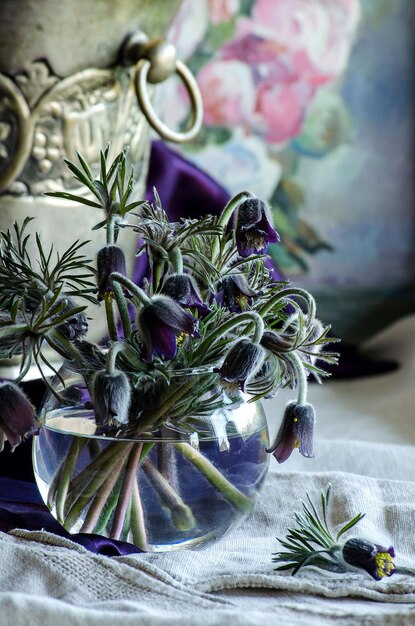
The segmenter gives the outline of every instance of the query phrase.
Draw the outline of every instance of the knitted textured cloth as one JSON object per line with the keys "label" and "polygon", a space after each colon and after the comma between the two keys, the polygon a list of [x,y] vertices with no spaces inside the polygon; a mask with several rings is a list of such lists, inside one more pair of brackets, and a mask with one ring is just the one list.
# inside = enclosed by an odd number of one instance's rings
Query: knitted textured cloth
{"label": "knitted textured cloth", "polygon": [[[165,554],[139,554],[110,558],[94,554],[69,540],[49,533],[18,530],[0,536],[0,624],[26,625],[29,621],[44,626],[74,624],[183,624],[194,626],[210,624],[263,625],[268,618],[285,625],[318,624],[335,623],[350,626],[373,624],[415,624],[415,577],[398,574],[377,583],[362,571],[344,575],[306,568],[293,578],[289,573],[275,571],[270,557],[278,548],[277,536],[282,537],[307,491],[314,500],[328,483],[332,483],[333,495],[330,520],[334,528],[360,511],[366,512],[366,516],[354,533],[386,546],[394,544],[397,552],[396,564],[400,567],[411,567],[415,562],[413,531],[415,524],[415,483],[401,480],[415,464],[415,451],[411,447],[355,442],[321,442],[321,457],[305,472],[296,471],[297,457],[284,472],[274,462],[257,506],[242,527],[221,540],[206,547]],[[386,450],[397,462],[393,464],[388,478],[375,478],[376,467],[384,468]],[[338,471],[320,471],[327,459],[334,455]]]}

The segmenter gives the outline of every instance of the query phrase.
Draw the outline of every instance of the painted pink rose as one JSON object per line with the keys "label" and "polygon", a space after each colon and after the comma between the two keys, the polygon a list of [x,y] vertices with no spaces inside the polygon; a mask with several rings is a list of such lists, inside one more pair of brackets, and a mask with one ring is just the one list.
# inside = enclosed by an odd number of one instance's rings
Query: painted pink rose
{"label": "painted pink rose", "polygon": [[258,85],[255,114],[256,122],[256,129],[264,138],[266,142],[276,144],[284,143],[300,133],[304,119],[304,112],[313,92],[310,87],[305,88],[297,83],[289,84],[270,82]]}
{"label": "painted pink rose", "polygon": [[226,127],[245,126],[253,116],[255,104],[255,86],[251,70],[248,65],[237,60],[223,61],[213,61],[204,66],[197,76],[198,83],[201,90],[204,106],[204,121],[207,126],[222,126]]}
{"label": "painted pink rose", "polygon": [[[308,107],[319,87],[337,79],[344,70],[347,64],[354,35],[360,16],[360,0],[257,0],[253,6],[251,17],[240,17],[237,23],[236,36],[219,50],[218,57],[202,69],[198,77],[207,110],[205,120],[206,125],[222,125],[230,128],[240,124],[249,132],[259,133],[267,142],[278,144],[286,142],[300,133]],[[235,67],[239,75],[231,76]],[[250,74],[250,81],[246,69]]]}
{"label": "painted pink rose", "polygon": [[308,56],[316,71],[328,75],[334,76],[340,74],[346,67],[350,51],[352,40],[361,16],[360,0],[257,0],[253,6],[251,19],[241,20],[239,24],[239,34],[243,34],[247,30],[268,39],[276,41],[291,53],[301,50]]}
{"label": "painted pink rose", "polygon": [[239,10],[240,4],[239,0],[209,0],[209,11],[211,22],[216,25],[222,22],[231,20],[233,16],[237,14]]}

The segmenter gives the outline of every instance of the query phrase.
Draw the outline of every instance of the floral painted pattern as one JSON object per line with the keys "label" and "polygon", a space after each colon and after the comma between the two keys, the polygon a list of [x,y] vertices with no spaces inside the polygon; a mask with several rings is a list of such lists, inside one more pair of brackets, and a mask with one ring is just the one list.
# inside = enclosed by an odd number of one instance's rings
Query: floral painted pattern
{"label": "floral painted pattern", "polygon": [[[180,149],[197,164],[224,183],[231,193],[247,188],[270,201],[273,208],[275,222],[281,235],[282,247],[271,246],[270,252],[284,271],[306,271],[307,255],[332,246],[301,216],[305,193],[295,177],[302,157],[320,158],[353,136],[353,119],[336,90],[339,80],[346,68],[361,16],[360,0],[200,0],[196,2],[184,0],[169,36],[196,76],[204,102],[204,129],[196,143]],[[175,127],[185,125],[188,108],[184,91],[176,81],[167,81],[159,99],[159,112],[169,125]]]}

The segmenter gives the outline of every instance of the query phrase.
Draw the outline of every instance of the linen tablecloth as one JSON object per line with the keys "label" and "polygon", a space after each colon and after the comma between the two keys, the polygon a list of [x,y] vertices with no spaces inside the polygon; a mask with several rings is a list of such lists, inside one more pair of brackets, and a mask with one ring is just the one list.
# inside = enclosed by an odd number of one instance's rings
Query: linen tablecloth
{"label": "linen tablecloth", "polygon": [[[397,553],[396,564],[401,567],[415,567],[414,531],[415,527],[415,446],[415,440],[413,391],[415,318],[407,318],[389,329],[369,344],[370,350],[401,359],[401,370],[377,377],[363,380],[329,382],[323,389],[312,385],[311,394],[319,416],[315,459],[304,459],[296,451],[282,467],[271,458],[271,470],[256,508],[242,526],[225,538],[207,547],[166,554],[138,554],[116,557],[95,555],[72,541],[47,532],[20,530],[0,534],[0,625],[40,624],[44,626],[141,624],[148,625],[218,625],[222,624],[262,626],[265,622],[287,626],[338,624],[345,626],[381,625],[412,626],[415,622],[415,577],[397,574],[378,583],[363,573],[343,575],[306,568],[295,577],[275,571],[270,555],[279,549],[276,537],[283,537],[307,491],[315,499],[330,481],[333,491],[332,523],[334,528],[359,511],[367,515],[351,534],[365,537],[385,546],[394,545]],[[282,404],[290,397],[289,393],[266,404],[267,412],[274,429],[278,427]]]}
{"label": "linen tablecloth", "polygon": [[[278,547],[276,536],[283,536],[306,491],[315,499],[330,481],[333,491],[333,505],[330,518],[334,528],[359,511],[366,511],[366,516],[360,524],[359,534],[386,546],[395,544],[398,567],[412,567],[415,561],[413,530],[415,526],[415,483],[402,479],[415,465],[415,453],[412,447],[326,441],[320,444],[322,454],[312,471],[304,472],[295,469],[295,462],[283,471],[274,464],[256,508],[241,528],[211,546],[167,554],[138,554],[112,558],[93,554],[71,541],[49,533],[18,530],[0,536],[0,624],[24,625],[31,623],[47,626],[78,624],[214,625],[225,624],[263,626],[264,622],[287,625],[320,624],[364,625],[381,624],[411,625],[415,623],[415,577],[397,574],[378,583],[363,573],[342,575],[306,568],[295,577],[274,571],[271,555]],[[365,468],[370,465],[370,473],[384,472],[384,464],[390,453],[395,460],[388,478],[378,478],[368,475]],[[338,463],[336,470],[324,471],[324,460],[335,453]]]}

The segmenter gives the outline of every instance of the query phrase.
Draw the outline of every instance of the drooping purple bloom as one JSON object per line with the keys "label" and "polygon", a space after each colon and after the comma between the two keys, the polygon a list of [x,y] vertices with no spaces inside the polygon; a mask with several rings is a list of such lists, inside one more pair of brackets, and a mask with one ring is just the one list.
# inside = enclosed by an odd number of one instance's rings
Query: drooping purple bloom
{"label": "drooping purple bloom", "polygon": [[235,383],[243,392],[245,391],[246,383],[259,369],[264,359],[264,352],[262,348],[248,339],[242,338],[234,344],[227,354],[221,367],[215,370],[220,374],[221,379],[227,383]]}
{"label": "drooping purple bloom", "polygon": [[33,434],[36,430],[36,418],[34,408],[29,400],[24,393],[16,384],[9,382],[0,383],[0,453],[3,449],[5,440],[9,440],[12,451],[18,446],[26,435]]}
{"label": "drooping purple bloom", "polygon": [[235,235],[238,252],[240,256],[245,257],[255,253],[266,253],[269,243],[277,243],[280,239],[279,235],[272,226],[269,209],[265,202],[256,198],[249,198],[240,204],[237,210],[235,226]]}
{"label": "drooping purple bloom", "polygon": [[126,424],[128,421],[128,415],[131,399],[131,387],[127,375],[123,372],[117,371],[110,375],[106,370],[96,372],[93,383],[93,399],[95,418],[97,426],[107,426],[112,424],[114,420],[121,424]]}
{"label": "drooping purple bloom", "polygon": [[198,321],[195,317],[185,310],[171,298],[165,295],[157,295],[152,298],[151,303],[142,307],[139,311],[137,317],[137,327],[139,331],[143,346],[142,356],[145,362],[151,362],[154,354],[169,360],[175,357],[177,349],[176,333],[183,333],[194,337],[199,336],[198,327]]}
{"label": "drooping purple bloom", "polygon": [[352,538],[345,542],[342,551],[343,559],[349,564],[355,567],[362,568],[373,578],[378,581],[385,577],[393,575],[396,569],[395,565],[392,560],[395,556],[395,550],[391,545],[388,549],[361,538]]}
{"label": "drooping purple bloom", "polygon": [[218,291],[215,298],[219,306],[227,308],[230,312],[239,312],[247,310],[251,307],[254,296],[259,295],[252,289],[251,289],[245,277],[241,275],[235,275],[224,278],[220,283]]}
{"label": "drooping purple bloom", "polygon": [[119,246],[113,245],[108,245],[99,250],[97,257],[97,270],[98,300],[101,301],[112,294],[113,290],[111,279],[111,273],[116,272],[126,276],[126,263],[123,250]]}
{"label": "drooping purple bloom", "polygon": [[273,444],[268,448],[267,452],[273,453],[273,456],[277,459],[278,463],[282,463],[288,459],[294,449],[298,448],[300,453],[306,457],[313,457],[313,441],[315,418],[314,407],[310,404],[299,404],[293,400],[286,407],[282,422],[275,440]]}
{"label": "drooping purple bloom", "polygon": [[165,281],[161,290],[162,294],[168,296],[183,307],[191,309],[196,309],[201,317],[207,315],[210,311],[209,307],[204,303],[197,288],[193,279],[187,274],[171,274]]}

